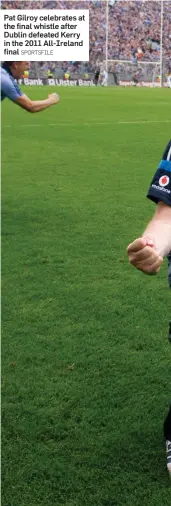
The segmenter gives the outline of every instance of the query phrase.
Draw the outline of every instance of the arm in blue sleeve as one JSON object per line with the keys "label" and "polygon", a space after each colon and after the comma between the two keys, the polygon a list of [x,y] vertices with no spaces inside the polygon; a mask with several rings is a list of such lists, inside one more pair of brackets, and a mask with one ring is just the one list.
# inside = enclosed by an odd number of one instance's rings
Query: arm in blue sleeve
{"label": "arm in blue sleeve", "polygon": [[15,101],[20,97],[23,95],[17,83],[12,81],[9,76],[6,76],[2,78],[1,83],[1,89],[5,96],[9,98],[10,100]]}

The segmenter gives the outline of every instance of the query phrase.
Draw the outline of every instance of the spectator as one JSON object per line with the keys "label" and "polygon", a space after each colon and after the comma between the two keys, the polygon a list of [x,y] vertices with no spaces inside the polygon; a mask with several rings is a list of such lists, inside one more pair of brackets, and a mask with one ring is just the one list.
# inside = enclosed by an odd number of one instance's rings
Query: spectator
{"label": "spectator", "polygon": [[[161,15],[161,0],[150,0],[145,2],[142,0],[109,0],[109,13],[108,26],[109,30],[108,45],[108,59],[117,60],[126,60],[137,63],[138,55],[138,48],[140,48],[139,54],[141,61],[160,62],[160,37]],[[106,27],[106,5],[104,1],[96,0],[80,0],[24,1],[20,0],[16,1],[9,1],[3,0],[1,9],[89,9],[90,25],[90,59],[88,67],[89,72],[94,71],[97,64],[97,60],[104,61],[105,57]],[[163,26],[163,60],[169,63],[171,51],[171,2],[167,0],[164,3]],[[69,71],[74,72],[82,67],[82,63],[75,67],[73,63],[69,63]],[[55,62],[57,67],[65,70],[66,62]]]}

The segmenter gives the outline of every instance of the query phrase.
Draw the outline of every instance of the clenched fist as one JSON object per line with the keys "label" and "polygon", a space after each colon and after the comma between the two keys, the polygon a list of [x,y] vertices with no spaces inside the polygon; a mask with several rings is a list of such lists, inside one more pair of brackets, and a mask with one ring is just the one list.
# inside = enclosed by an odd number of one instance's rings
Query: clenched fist
{"label": "clenched fist", "polygon": [[58,104],[60,99],[59,100],[59,96],[55,93],[51,93],[53,94],[49,94],[48,97],[50,101],[51,105],[53,105]]}
{"label": "clenched fist", "polygon": [[163,263],[163,259],[155,249],[155,245],[153,239],[149,236],[145,236],[147,237],[142,237],[138,238],[127,247],[127,252],[129,259],[130,263],[138,269],[147,274],[155,274],[159,272],[161,264]]}

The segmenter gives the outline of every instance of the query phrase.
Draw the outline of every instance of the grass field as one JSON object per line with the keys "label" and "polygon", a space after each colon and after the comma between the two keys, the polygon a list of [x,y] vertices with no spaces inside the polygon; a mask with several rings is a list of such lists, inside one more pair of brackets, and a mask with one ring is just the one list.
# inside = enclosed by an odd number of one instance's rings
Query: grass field
{"label": "grass field", "polygon": [[[158,277],[147,277],[132,268],[127,261],[126,245],[141,233],[154,211],[154,204],[145,198],[148,187],[166,144],[170,138],[171,96],[169,89],[106,89],[58,88],[61,99],[60,105],[39,114],[30,115],[6,100],[2,106],[2,296],[2,422],[3,426],[2,467],[2,506],[171,506],[171,490],[166,468],[163,434],[163,422],[170,398],[171,351],[167,338],[170,315],[170,296],[167,280],[167,264],[166,260]],[[32,87],[25,90],[32,99],[45,98],[50,89]]]}

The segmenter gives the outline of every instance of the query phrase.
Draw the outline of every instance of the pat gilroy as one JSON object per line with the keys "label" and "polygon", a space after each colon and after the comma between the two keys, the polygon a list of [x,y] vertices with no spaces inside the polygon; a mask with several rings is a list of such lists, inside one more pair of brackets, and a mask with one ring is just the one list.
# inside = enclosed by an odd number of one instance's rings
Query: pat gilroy
{"label": "pat gilroy", "polygon": [[[18,21],[37,22],[39,18],[39,21],[75,21],[77,20],[76,16],[70,16],[66,15],[64,16],[50,15],[38,15],[40,16],[32,15],[24,15],[18,14],[17,17],[14,15],[11,16],[7,14],[5,14],[4,17],[4,21],[13,21],[17,20]],[[85,16],[83,15],[80,20],[84,21],[85,20]]]}

